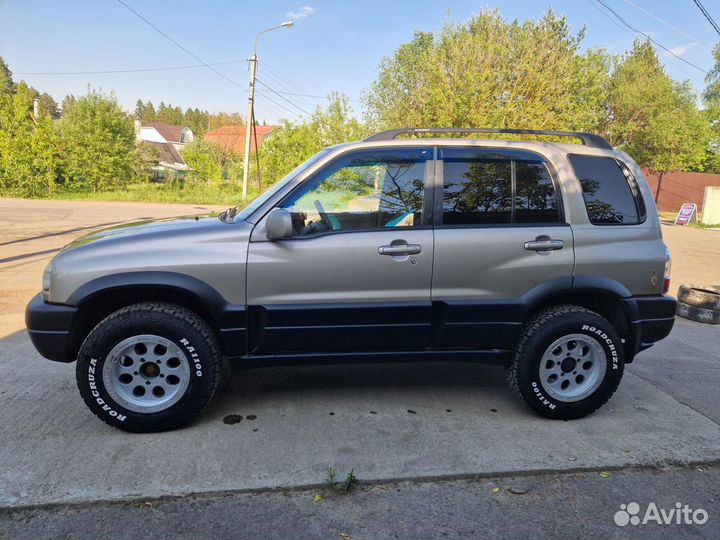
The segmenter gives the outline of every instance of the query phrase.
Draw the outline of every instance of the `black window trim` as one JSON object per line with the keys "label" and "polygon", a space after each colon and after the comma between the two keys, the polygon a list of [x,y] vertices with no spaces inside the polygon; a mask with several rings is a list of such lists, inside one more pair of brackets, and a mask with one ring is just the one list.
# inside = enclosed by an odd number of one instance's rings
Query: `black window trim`
{"label": "black window trim", "polygon": [[[440,157],[436,146],[436,160],[434,189],[435,193],[435,203],[433,209],[433,218],[434,228],[445,229],[488,228],[564,227],[569,225],[566,220],[564,208],[564,202],[558,173],[550,160],[541,154],[532,150],[511,148],[458,145],[443,145],[442,148],[463,149],[496,154],[502,156],[507,156],[511,164],[511,186],[513,203],[511,207],[511,223],[443,224],[444,161]],[[524,222],[518,223],[514,221],[515,207],[516,179],[515,164],[521,155],[528,155],[533,157],[544,164],[549,172],[556,196],[558,211],[558,222]]]}
{"label": "black window trim", "polygon": [[571,160],[572,157],[594,158],[609,159],[615,162],[625,177],[638,215],[638,221],[634,223],[594,223],[590,217],[581,184],[580,190],[589,225],[600,227],[628,227],[641,225],[645,223],[647,219],[647,212],[639,185],[635,176],[628,165],[614,156],[577,153],[567,153],[566,157],[576,179],[580,182]]}
{"label": "black window trim", "polygon": [[364,228],[327,231],[315,234],[283,238],[282,241],[310,240],[332,235],[359,233],[374,233],[395,231],[399,233],[402,231],[433,230],[433,205],[436,198],[435,182],[437,155],[437,147],[432,145],[389,145],[381,146],[351,148],[332,157],[311,174],[305,178],[277,201],[271,207],[265,215],[272,209],[281,207],[293,194],[315,178],[320,173],[337,161],[344,158],[348,155],[357,152],[365,152],[373,150],[412,149],[424,148],[432,150],[431,156],[425,161],[425,173],[423,201],[423,221],[420,225],[411,227],[373,228]]}

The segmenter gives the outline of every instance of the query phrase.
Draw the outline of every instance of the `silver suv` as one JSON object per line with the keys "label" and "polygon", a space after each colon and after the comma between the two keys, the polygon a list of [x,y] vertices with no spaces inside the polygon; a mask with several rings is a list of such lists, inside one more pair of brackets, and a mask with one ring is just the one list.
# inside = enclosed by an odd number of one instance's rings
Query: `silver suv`
{"label": "silver suv", "polygon": [[[308,160],[243,209],[233,208],[217,216],[143,222],[93,233],[69,245],[54,257],[44,273],[42,291],[27,307],[26,322],[33,344],[44,357],[61,362],[76,361],[78,389],[89,408],[107,424],[131,431],[160,431],[180,426],[199,413],[215,394],[223,369],[331,362],[468,361],[506,365],[508,382],[524,402],[543,416],[555,419],[579,418],[601,407],[617,389],[626,363],[671,331],[677,302],[668,296],[669,260],[652,194],[637,163],[596,134],[516,130],[401,129],[379,133],[363,141],[327,148]],[[504,133],[535,136],[535,141],[429,137],[435,134]],[[583,145],[537,141],[537,137],[576,137]]]}

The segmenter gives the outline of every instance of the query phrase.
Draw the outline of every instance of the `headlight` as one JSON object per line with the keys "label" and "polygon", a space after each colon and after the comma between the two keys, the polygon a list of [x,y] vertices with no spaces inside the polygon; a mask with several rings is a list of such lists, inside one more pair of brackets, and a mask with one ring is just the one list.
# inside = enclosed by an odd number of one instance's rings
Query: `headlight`
{"label": "headlight", "polygon": [[51,278],[52,272],[53,270],[52,263],[49,263],[45,269],[42,280],[42,295],[44,300],[48,301],[49,297]]}

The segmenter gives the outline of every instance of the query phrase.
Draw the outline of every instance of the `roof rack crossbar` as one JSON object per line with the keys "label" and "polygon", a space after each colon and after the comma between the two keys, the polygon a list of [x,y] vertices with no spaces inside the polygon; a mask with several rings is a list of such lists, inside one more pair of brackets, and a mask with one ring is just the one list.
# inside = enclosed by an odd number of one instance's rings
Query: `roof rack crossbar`
{"label": "roof rack crossbar", "polygon": [[439,133],[458,133],[465,134],[476,133],[499,134],[519,134],[540,135],[562,137],[569,137],[580,139],[587,147],[606,149],[613,149],[612,145],[603,137],[596,134],[581,132],[557,131],[522,129],[476,128],[404,128],[384,131],[375,134],[365,139],[365,141],[382,141],[395,139],[399,136],[404,134],[417,135]]}

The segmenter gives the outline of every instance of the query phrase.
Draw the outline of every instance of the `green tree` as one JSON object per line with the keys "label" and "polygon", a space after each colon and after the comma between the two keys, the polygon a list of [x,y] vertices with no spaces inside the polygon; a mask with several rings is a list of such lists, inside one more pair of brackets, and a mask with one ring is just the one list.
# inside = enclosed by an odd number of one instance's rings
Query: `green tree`
{"label": "green tree", "polygon": [[260,153],[261,161],[261,169],[264,184],[272,183],[281,178],[298,165],[325,147],[364,138],[368,132],[367,127],[353,117],[348,97],[335,93],[329,96],[329,103],[326,108],[318,107],[308,122],[297,124],[284,120],[281,128],[273,132],[270,138],[262,145]]}
{"label": "green tree", "polygon": [[63,114],[75,103],[76,99],[74,95],[70,94],[64,97],[62,102],[61,105],[61,115]]}
{"label": "green tree", "polygon": [[168,124],[180,126],[184,124],[184,116],[180,107],[174,107],[171,105],[167,105],[163,102],[161,102],[157,111],[157,120]]}
{"label": "green tree", "polygon": [[400,46],[392,57],[384,59],[380,64],[378,76],[365,97],[369,121],[377,128],[409,127],[507,127],[546,129],[598,129],[606,115],[602,105],[607,92],[609,59],[606,53],[595,49],[579,54],[584,31],[572,35],[566,18],[556,16],[551,9],[538,21],[506,22],[497,10],[484,10],[463,24],[446,24],[439,33],[417,32],[411,41]]}
{"label": "green tree", "polygon": [[43,116],[48,116],[54,119],[60,118],[60,109],[58,104],[52,96],[45,92],[41,94],[38,90],[33,87],[29,87],[33,99],[38,99],[39,103],[40,114]]}
{"label": "green tree", "polygon": [[135,120],[140,120],[142,123],[146,109],[146,105],[144,103],[141,99],[137,99],[133,115]]}
{"label": "green tree", "polygon": [[713,54],[715,62],[713,67],[705,79],[706,87],[702,97],[705,108],[704,114],[709,126],[711,136],[708,147],[708,154],[706,164],[708,171],[717,173],[720,172],[720,43],[713,50]]}
{"label": "green tree", "polygon": [[15,92],[15,85],[12,78],[12,73],[9,68],[7,64],[1,56],[0,59],[0,94],[7,94]]}
{"label": "green tree", "polygon": [[114,186],[126,184],[133,179],[137,171],[138,159],[133,122],[129,116],[124,113],[113,95],[108,96],[92,89],[87,95],[79,98],[66,110],[60,123],[60,136],[65,158],[64,167],[66,186],[72,189],[91,189],[94,193]]}
{"label": "green tree", "polygon": [[157,120],[157,113],[155,108],[152,102],[148,101],[143,110],[143,114],[141,120],[143,124],[146,124]]}
{"label": "green tree", "polygon": [[32,118],[33,92],[25,83],[18,83],[15,92],[0,92],[0,193],[24,197],[46,196],[54,190],[59,165],[56,137],[51,118],[45,116],[36,119]]}
{"label": "green tree", "polygon": [[221,112],[209,116],[209,120],[210,130],[218,129],[218,128],[226,126],[235,126],[244,125],[245,121],[239,113],[229,113]]}
{"label": "green tree", "polygon": [[226,171],[226,166],[230,157],[219,144],[200,139],[196,140],[186,145],[181,151],[182,157],[191,169],[187,176],[187,178],[193,181],[209,183],[220,183],[225,179]]}
{"label": "green tree", "polygon": [[707,123],[697,108],[694,95],[689,84],[675,82],[665,73],[651,42],[636,40],[632,50],[619,59],[612,75],[608,105],[612,116],[607,128],[607,135],[612,143],[628,153],[641,165],[659,171],[686,170],[702,170],[706,157],[706,151],[710,135]]}

